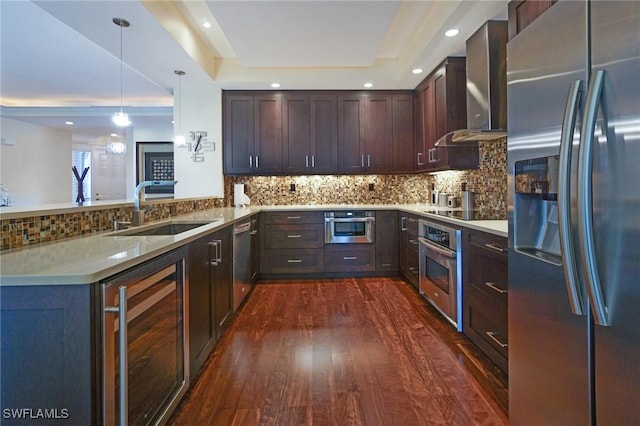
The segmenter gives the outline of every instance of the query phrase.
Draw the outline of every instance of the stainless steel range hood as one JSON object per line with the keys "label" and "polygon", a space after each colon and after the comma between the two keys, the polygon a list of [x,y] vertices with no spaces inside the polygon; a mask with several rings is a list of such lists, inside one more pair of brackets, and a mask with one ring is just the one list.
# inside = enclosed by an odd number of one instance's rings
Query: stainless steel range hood
{"label": "stainless steel range hood", "polygon": [[486,21],[466,42],[467,63],[466,67],[467,105],[467,129],[456,130],[445,135],[438,140],[435,145],[448,147],[477,145],[479,141],[485,141],[503,139],[506,135],[507,104],[506,99],[506,59],[507,21]]}

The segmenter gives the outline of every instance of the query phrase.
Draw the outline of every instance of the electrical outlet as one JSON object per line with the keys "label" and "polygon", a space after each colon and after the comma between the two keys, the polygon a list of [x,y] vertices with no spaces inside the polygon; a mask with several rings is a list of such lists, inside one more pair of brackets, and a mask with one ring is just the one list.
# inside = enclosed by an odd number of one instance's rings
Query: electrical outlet
{"label": "electrical outlet", "polygon": [[369,183],[368,187],[369,191],[374,191],[374,183]]}
{"label": "electrical outlet", "polygon": [[296,187],[295,183],[291,183],[290,186],[289,190],[291,191],[289,192],[294,192],[296,191]]}

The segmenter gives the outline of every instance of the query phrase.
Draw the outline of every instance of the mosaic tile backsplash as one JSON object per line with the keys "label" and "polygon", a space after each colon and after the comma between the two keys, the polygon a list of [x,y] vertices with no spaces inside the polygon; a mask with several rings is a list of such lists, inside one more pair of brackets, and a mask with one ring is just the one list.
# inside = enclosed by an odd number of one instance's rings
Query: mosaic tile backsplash
{"label": "mosaic tile backsplash", "polygon": [[[244,183],[253,205],[269,205],[354,204],[399,204],[428,203],[431,186],[456,197],[460,197],[461,183],[465,182],[468,190],[474,192],[475,209],[506,219],[507,177],[506,139],[495,142],[482,142],[480,149],[481,164],[478,170],[409,175],[356,175],[248,177],[224,177],[225,197],[221,199],[216,198],[192,200],[164,201],[147,205],[151,207],[145,214],[145,222],[152,222],[210,208],[233,206],[233,184]],[[1,219],[2,239],[0,250],[3,250],[112,230],[114,220],[131,221],[134,206],[130,207],[13,219]],[[295,191],[291,191],[291,184],[295,184]],[[369,190],[371,183],[374,190]]]}
{"label": "mosaic tile backsplash", "polygon": [[[432,183],[439,190],[457,197],[461,196],[461,183],[466,182],[468,191],[474,192],[475,208],[484,212],[494,214],[506,220],[507,177],[506,138],[501,141],[482,142],[480,148],[480,166],[479,170],[441,172],[430,174],[400,175],[348,175],[308,176],[277,176],[229,177],[225,178],[225,199],[228,206],[233,206],[233,187],[235,183],[244,183],[252,204],[263,205],[280,205],[295,204],[299,205],[322,204],[391,204],[428,203]],[[295,184],[295,191],[291,191],[291,184]],[[373,183],[373,191],[368,190]]]}

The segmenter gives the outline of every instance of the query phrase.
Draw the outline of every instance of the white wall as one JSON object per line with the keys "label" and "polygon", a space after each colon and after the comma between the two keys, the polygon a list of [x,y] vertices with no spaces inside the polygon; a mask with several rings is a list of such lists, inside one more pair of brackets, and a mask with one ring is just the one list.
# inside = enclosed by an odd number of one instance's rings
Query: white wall
{"label": "white wall", "polygon": [[72,201],[72,173],[71,168],[72,136],[70,131],[62,130],[56,130],[1,117],[1,130],[2,138],[15,140],[15,145],[0,145],[0,183],[8,189],[14,207],[29,206],[56,203],[66,203]]}
{"label": "white wall", "polygon": [[185,147],[174,146],[174,166],[176,179],[180,182],[175,187],[175,198],[208,197],[224,197],[222,163],[222,89],[212,81],[207,87],[189,87],[188,82],[188,75],[183,76],[182,94],[177,89],[174,93],[174,106],[175,128],[176,134],[181,130],[193,148],[194,142],[189,139],[189,131],[207,131],[205,150],[203,151],[204,162],[193,161],[192,156],[193,152],[189,150],[189,144]]}

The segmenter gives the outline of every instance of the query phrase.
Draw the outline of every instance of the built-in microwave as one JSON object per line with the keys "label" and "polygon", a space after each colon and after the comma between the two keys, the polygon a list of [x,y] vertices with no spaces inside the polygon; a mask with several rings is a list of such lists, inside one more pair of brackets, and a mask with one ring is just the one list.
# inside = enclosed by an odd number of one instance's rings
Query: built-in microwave
{"label": "built-in microwave", "polygon": [[325,243],[333,244],[336,243],[375,243],[375,213],[372,211],[333,211],[324,213],[325,221]]}

